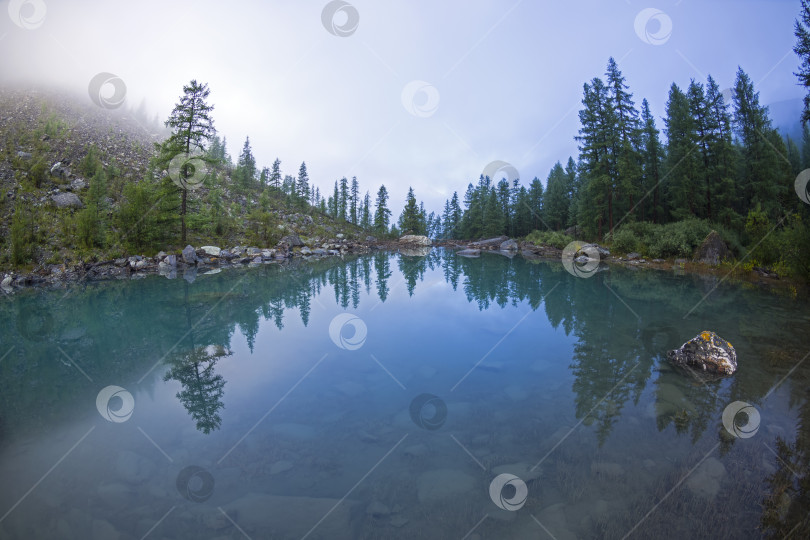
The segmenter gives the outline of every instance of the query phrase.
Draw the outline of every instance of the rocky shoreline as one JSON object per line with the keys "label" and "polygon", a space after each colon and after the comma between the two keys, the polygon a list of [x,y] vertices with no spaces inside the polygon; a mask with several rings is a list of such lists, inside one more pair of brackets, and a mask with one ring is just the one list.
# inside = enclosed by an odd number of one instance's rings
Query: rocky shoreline
{"label": "rocky shoreline", "polygon": [[238,246],[224,249],[216,246],[186,247],[181,252],[167,253],[162,251],[153,257],[135,255],[104,261],[80,263],[72,266],[60,265],[44,265],[29,273],[5,273],[0,280],[0,291],[8,294],[20,289],[31,287],[56,288],[82,281],[98,281],[114,279],[135,279],[151,275],[161,275],[171,279],[180,277],[192,282],[199,273],[215,273],[227,268],[253,267],[265,264],[283,264],[294,259],[309,260],[354,254],[358,255],[377,250],[391,249],[396,243],[378,241],[373,237],[368,237],[363,241],[351,240],[338,233],[335,238],[328,239],[312,238],[305,243],[298,235],[287,235],[273,248]]}
{"label": "rocky shoreline", "polygon": [[[215,273],[228,268],[251,267],[267,264],[285,264],[294,260],[307,261],[350,255],[360,255],[375,251],[387,251],[398,252],[406,256],[425,256],[434,246],[449,249],[466,258],[476,258],[487,252],[512,257],[519,255],[527,259],[561,260],[565,251],[555,247],[514,240],[505,236],[472,242],[446,241],[433,242],[425,236],[405,236],[397,240],[379,240],[371,235],[362,240],[348,238],[340,232],[333,238],[303,238],[294,234],[286,236],[273,248],[262,248],[251,246],[235,246],[228,248],[207,245],[199,247],[187,246],[181,251],[173,253],[160,252],[153,257],[135,255],[97,262],[86,262],[73,265],[44,265],[28,273],[11,272],[0,275],[0,291],[6,295],[28,287],[59,288],[83,281],[98,281],[142,278],[148,275],[160,275],[170,279],[180,277],[192,283],[198,274]],[[598,257],[600,262],[599,270],[606,270],[608,264],[618,264],[626,267],[688,271],[694,273],[711,273],[719,271],[716,265],[684,259],[644,259],[637,253],[630,253],[623,257],[611,255],[609,250],[597,244],[582,244],[574,261],[586,263],[588,255],[581,254],[591,248],[592,257]],[[761,285],[772,286],[779,283],[780,277],[761,268],[755,268],[747,280]]]}

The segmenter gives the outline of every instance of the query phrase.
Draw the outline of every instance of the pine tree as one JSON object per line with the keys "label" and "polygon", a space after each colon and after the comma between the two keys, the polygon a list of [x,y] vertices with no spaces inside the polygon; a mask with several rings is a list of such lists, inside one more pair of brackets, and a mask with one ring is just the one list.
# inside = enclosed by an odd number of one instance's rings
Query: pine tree
{"label": "pine tree", "polygon": [[798,175],[801,170],[801,154],[794,140],[788,135],[786,139],[787,157],[791,167],[792,175]]}
{"label": "pine tree", "polygon": [[[606,82],[608,89],[608,109],[612,111],[616,122],[614,126],[606,125],[610,143],[613,147],[614,161],[613,182],[617,195],[617,202],[622,201],[616,208],[621,208],[623,216],[634,210],[636,201],[640,195],[639,185],[641,180],[640,132],[638,114],[624,78],[614,59],[610,57],[606,74]],[[609,225],[611,232],[614,226],[612,205],[609,209]]]}
{"label": "pine tree", "polygon": [[567,213],[570,205],[566,174],[560,162],[557,162],[551,170],[548,177],[544,199],[544,207],[543,212],[546,223],[554,230],[562,230],[568,221],[568,217]]}
{"label": "pine tree", "polygon": [[798,78],[801,84],[807,89],[807,93],[804,98],[804,108],[801,119],[804,124],[810,122],[810,3],[806,0],[801,0],[801,6],[800,19],[795,21],[794,32],[797,42],[793,50],[799,57],[801,61],[800,67],[798,72],[794,73]]}
{"label": "pine tree", "polygon": [[512,220],[512,210],[511,203],[512,193],[511,188],[507,180],[504,178],[498,182],[496,190],[498,201],[499,209],[502,215],[503,229],[500,234],[508,234],[513,225]]}
{"label": "pine tree", "polygon": [[519,237],[527,235],[531,232],[532,217],[529,202],[529,193],[524,186],[520,186],[515,197],[514,206],[514,220],[513,235]]}
{"label": "pine tree", "polygon": [[301,201],[307,202],[310,196],[309,179],[305,162],[302,162],[301,167],[300,165],[297,181],[297,194]]}
{"label": "pine tree", "polygon": [[502,206],[499,200],[495,188],[490,188],[486,196],[486,200],[484,208],[484,221],[482,235],[485,237],[494,237],[503,234],[505,226]]}
{"label": "pine tree", "polygon": [[758,203],[769,217],[774,218],[781,212],[780,206],[785,200],[791,179],[789,164],[782,159],[786,152],[783,140],[772,126],[767,107],[759,104],[759,93],[755,89],[749,76],[739,67],[734,90],[734,126],[740,140],[742,155],[741,185],[744,204],[740,209],[741,215]]}
{"label": "pine tree", "polygon": [[90,182],[88,194],[85,200],[86,206],[79,213],[77,217],[77,238],[80,244],[86,248],[105,247],[106,241],[106,218],[108,210],[106,202],[107,188],[106,175],[103,167],[98,167]]}
{"label": "pine tree", "polygon": [[371,227],[371,212],[370,207],[371,205],[369,192],[367,191],[363,199],[361,212],[360,223],[360,227],[368,231]]}
{"label": "pine tree", "polygon": [[536,176],[529,186],[528,195],[528,199],[526,202],[529,206],[529,211],[531,215],[531,230],[538,230],[544,228],[542,215],[544,211],[544,188],[542,183]]}
{"label": "pine tree", "polygon": [[277,190],[281,190],[281,181],[282,177],[280,168],[281,162],[277,157],[272,166],[271,171],[269,177],[269,185]]}
{"label": "pine tree", "polygon": [[339,185],[338,181],[335,181],[333,194],[331,198],[330,213],[333,219],[338,219],[339,212],[340,208],[340,198]]}
{"label": "pine tree", "polygon": [[245,143],[238,159],[236,169],[234,173],[236,184],[241,191],[246,192],[254,187],[256,183],[256,175],[257,171],[256,160],[252,153],[252,149],[250,145],[249,137],[246,137]]}
{"label": "pine tree", "polygon": [[614,182],[615,174],[615,150],[617,145],[615,128],[617,121],[606,86],[601,79],[596,78],[583,86],[583,108],[579,113],[581,127],[576,138],[580,143],[580,159],[583,177],[583,192],[579,199],[581,203],[577,209],[578,223],[588,232],[595,232],[602,238],[605,222],[612,230],[613,222],[613,203],[616,187]]}
{"label": "pine tree", "polygon": [[712,220],[713,216],[712,207],[712,195],[714,191],[713,157],[710,153],[709,148],[712,127],[710,121],[709,108],[702,84],[692,79],[687,90],[687,97],[693,122],[699,165],[695,170],[695,176],[694,181],[699,194],[696,206],[697,217],[705,218]]}
{"label": "pine tree", "polygon": [[[165,125],[173,130],[169,138],[162,146],[161,161],[166,165],[178,154],[182,152],[190,156],[194,151],[205,152],[208,143],[215,133],[211,113],[214,107],[206,102],[211,91],[206,84],[201,84],[194,80],[183,87],[183,94],[173,110]],[[181,218],[181,243],[186,244],[186,219],[188,188],[185,181],[190,176],[190,165],[184,165],[180,171],[182,178],[180,190],[181,194],[180,214]]]}
{"label": "pine tree", "polygon": [[339,186],[339,195],[338,218],[343,221],[347,221],[347,216],[350,196],[349,193],[348,181],[345,176],[341,178]]}
{"label": "pine tree", "polygon": [[356,176],[353,176],[351,184],[350,201],[350,206],[349,210],[350,218],[350,222],[357,226],[359,218],[358,214],[359,194],[359,184],[357,180]]}
{"label": "pine tree", "polygon": [[667,104],[667,116],[665,120],[667,139],[667,158],[665,164],[665,175],[667,179],[667,195],[672,216],[676,220],[685,219],[699,215],[697,206],[700,186],[696,180],[698,176],[697,145],[697,137],[688,97],[674,82],[671,87]]}
{"label": "pine tree", "polygon": [[399,218],[398,223],[399,228],[402,234],[422,234],[421,217],[414,193],[413,188],[409,187],[404,208]]}
{"label": "pine tree", "polygon": [[708,123],[709,129],[707,138],[710,158],[710,171],[707,173],[712,175],[714,179],[713,208],[712,217],[729,227],[735,227],[740,218],[734,211],[737,190],[735,184],[735,168],[736,158],[731,129],[731,117],[728,110],[729,106],[725,101],[719,87],[713,78],[709,75],[706,86],[706,101],[708,108]]}
{"label": "pine tree", "polygon": [[[450,201],[450,229],[453,235],[449,238],[459,238],[460,228],[462,217],[462,211],[459,202],[458,194],[454,191]],[[445,225],[447,227],[446,222]]]}
{"label": "pine tree", "polygon": [[374,216],[374,230],[379,234],[383,234],[387,233],[389,225],[389,221],[391,213],[387,206],[387,202],[389,197],[387,190],[384,185],[381,185],[378,191],[376,199],[376,208]]}
{"label": "pine tree", "polygon": [[[663,150],[654,118],[650,111],[649,104],[645,98],[642,102],[641,122],[643,127],[641,138],[643,151],[642,160],[642,174],[640,187],[643,194],[644,200],[639,201],[638,218],[643,221],[649,218],[655,223],[661,223],[663,218],[661,191],[661,169],[663,157]],[[651,207],[648,215],[647,206]]]}

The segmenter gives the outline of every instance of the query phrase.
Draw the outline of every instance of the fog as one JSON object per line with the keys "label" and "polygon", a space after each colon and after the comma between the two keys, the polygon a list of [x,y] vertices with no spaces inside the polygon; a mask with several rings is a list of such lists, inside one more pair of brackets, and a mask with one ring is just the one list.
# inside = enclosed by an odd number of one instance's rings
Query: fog
{"label": "fog", "polygon": [[[577,155],[576,134],[583,83],[603,74],[610,55],[616,58],[638,105],[646,96],[661,128],[668,89],[673,81],[684,87],[711,74],[723,89],[732,85],[738,65],[749,73],[765,104],[803,97],[793,74],[799,62],[793,52],[793,22],[799,11],[799,0],[723,1],[661,0],[653,7],[635,0],[429,2],[425,0],[352,1],[337,4],[323,0],[235,1],[7,0],[0,16],[0,85],[55,86],[89,97],[88,86],[98,73],[112,73],[125,84],[124,106],[136,108],[143,103],[150,115],[165,120],[185,85],[192,78],[209,83],[216,127],[235,160],[247,135],[260,166],[267,166],[280,157],[284,174],[294,174],[305,159],[312,181],[324,194],[341,176],[357,176],[363,191],[374,193],[382,182],[388,187],[396,217],[410,185],[429,210],[438,210],[454,190],[462,192],[494,159],[513,164],[525,185],[535,176],[544,180],[554,163]],[[101,91],[105,97],[114,97],[114,88],[107,84]]]}

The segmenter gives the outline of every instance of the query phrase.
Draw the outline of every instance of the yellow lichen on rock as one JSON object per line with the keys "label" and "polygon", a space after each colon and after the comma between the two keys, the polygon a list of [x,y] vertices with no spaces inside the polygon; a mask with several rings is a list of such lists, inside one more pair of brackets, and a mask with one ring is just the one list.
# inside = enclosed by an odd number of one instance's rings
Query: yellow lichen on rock
{"label": "yellow lichen on rock", "polygon": [[705,341],[710,341],[712,333],[708,331],[703,331],[701,334],[701,338]]}

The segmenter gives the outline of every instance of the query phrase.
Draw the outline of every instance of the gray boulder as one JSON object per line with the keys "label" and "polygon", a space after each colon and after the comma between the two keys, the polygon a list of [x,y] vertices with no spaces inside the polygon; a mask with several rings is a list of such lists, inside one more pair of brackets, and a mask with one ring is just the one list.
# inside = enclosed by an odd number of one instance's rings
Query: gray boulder
{"label": "gray boulder", "polygon": [[732,255],[728,247],[716,231],[711,231],[704,240],[697,250],[695,254],[694,260],[708,265],[717,266],[723,259],[730,259]]}
{"label": "gray boulder", "polygon": [[219,257],[221,253],[221,248],[214,246],[203,246],[200,248],[206,254],[210,256]]}
{"label": "gray boulder", "polygon": [[667,358],[676,365],[684,365],[694,367],[703,371],[715,374],[730,375],[737,370],[737,360],[736,351],[730,343],[711,331],[703,331],[699,335],[685,343],[678,349],[667,351]]}
{"label": "gray boulder", "polygon": [[69,168],[61,162],[57,162],[50,168],[50,174],[60,179],[64,180],[68,180],[71,175]]}
{"label": "gray boulder", "polygon": [[635,260],[640,258],[641,256],[640,254],[636,252],[632,252],[632,253],[627,254],[626,258],[629,260]]}
{"label": "gray boulder", "polygon": [[610,255],[610,251],[606,248],[594,243],[595,244],[589,244],[583,245],[580,251],[587,250],[590,248],[595,248],[598,252],[602,260],[607,259]]}
{"label": "gray boulder", "polygon": [[510,239],[505,241],[500,244],[500,250],[503,251],[517,251],[518,249],[518,245],[516,241],[512,239]]}
{"label": "gray boulder", "polygon": [[291,247],[299,247],[304,245],[304,243],[299,236],[292,234],[294,235],[290,235],[284,236],[281,240],[281,242],[286,244]]}
{"label": "gray boulder", "polygon": [[484,248],[498,246],[509,239],[505,236],[499,236],[501,237],[486,239],[471,243],[469,247],[478,248]]}
{"label": "gray boulder", "polygon": [[83,208],[84,206],[79,197],[74,193],[57,193],[59,194],[52,195],[51,199],[57,208]]}
{"label": "gray boulder", "polygon": [[192,246],[188,245],[182,250],[182,255],[183,261],[187,264],[195,264],[199,261],[195,250]]}
{"label": "gray boulder", "polygon": [[432,241],[428,237],[420,235],[404,235],[399,239],[399,243],[404,244],[420,246],[432,246]]}
{"label": "gray boulder", "polygon": [[79,191],[86,188],[88,184],[87,183],[84,179],[80,178],[75,178],[71,181],[70,185],[70,189],[74,191]]}

